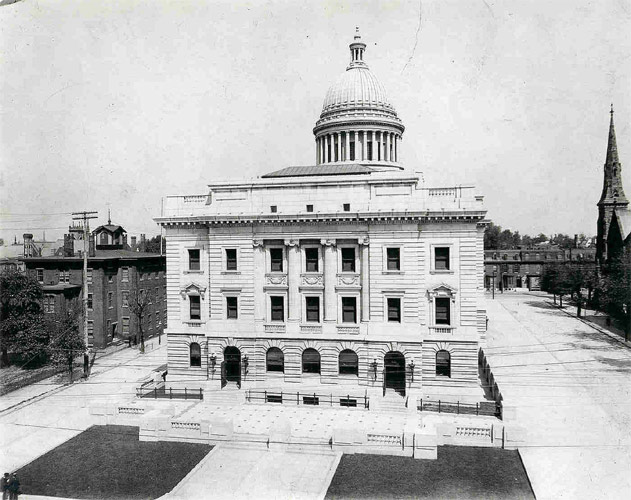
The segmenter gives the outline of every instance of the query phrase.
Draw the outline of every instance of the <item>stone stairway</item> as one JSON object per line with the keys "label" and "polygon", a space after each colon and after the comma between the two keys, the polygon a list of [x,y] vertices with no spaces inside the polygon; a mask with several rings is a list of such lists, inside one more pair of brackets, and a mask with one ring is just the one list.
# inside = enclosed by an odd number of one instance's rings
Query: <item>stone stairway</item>
{"label": "stone stairway", "polygon": [[406,397],[402,396],[395,391],[388,391],[384,397],[372,397],[370,403],[370,410],[383,413],[407,413],[409,409],[405,407]]}
{"label": "stone stairway", "polygon": [[204,402],[209,405],[230,407],[239,406],[245,402],[245,395],[244,391],[234,390],[230,388],[226,388],[222,390],[204,391]]}

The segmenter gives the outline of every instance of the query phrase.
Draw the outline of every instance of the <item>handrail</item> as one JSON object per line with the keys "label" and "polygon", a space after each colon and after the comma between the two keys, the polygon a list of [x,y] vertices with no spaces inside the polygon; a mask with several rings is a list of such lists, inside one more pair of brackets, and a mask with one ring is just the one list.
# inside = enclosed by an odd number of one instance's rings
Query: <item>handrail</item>
{"label": "handrail", "polygon": [[502,419],[501,407],[501,403],[493,401],[485,401],[473,403],[463,403],[459,401],[453,402],[440,400],[436,401],[427,399],[419,398],[417,401],[417,411],[435,411],[439,413],[449,413],[473,415],[493,416]]}
{"label": "handrail", "polygon": [[257,401],[258,400],[267,403],[293,404],[307,406],[321,406],[323,403],[329,406],[352,407],[362,406],[367,409],[369,408],[369,398],[367,395],[361,396],[346,394],[335,394],[331,393],[325,394],[314,392],[290,392],[278,391],[256,390],[249,389],[245,391],[245,397],[247,402]]}

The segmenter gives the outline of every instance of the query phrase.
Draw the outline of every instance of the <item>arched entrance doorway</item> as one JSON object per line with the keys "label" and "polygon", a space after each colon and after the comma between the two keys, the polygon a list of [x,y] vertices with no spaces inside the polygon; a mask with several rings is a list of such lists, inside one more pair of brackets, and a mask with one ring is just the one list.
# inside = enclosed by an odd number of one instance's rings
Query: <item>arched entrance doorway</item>
{"label": "arched entrance doorway", "polygon": [[389,351],[384,358],[384,396],[387,389],[392,389],[402,395],[405,395],[406,378],[405,369],[405,358],[402,353],[395,351]]}
{"label": "arched entrance doorway", "polygon": [[224,360],[222,364],[222,388],[229,382],[237,383],[236,384],[239,388],[241,384],[241,354],[239,349],[233,346],[229,346],[224,349]]}

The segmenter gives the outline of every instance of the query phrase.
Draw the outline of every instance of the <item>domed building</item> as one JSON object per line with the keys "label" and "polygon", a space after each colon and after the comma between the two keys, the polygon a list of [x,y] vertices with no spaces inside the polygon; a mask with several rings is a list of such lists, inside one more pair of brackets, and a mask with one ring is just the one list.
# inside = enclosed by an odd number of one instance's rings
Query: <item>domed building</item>
{"label": "domed building", "polygon": [[167,241],[168,353],[169,382],[181,380],[209,390],[230,390],[238,397],[260,398],[295,404],[318,404],[318,397],[300,395],[326,393],[329,405],[402,406],[411,398],[425,397],[475,403],[483,397],[478,378],[478,348],[484,342],[485,314],[481,300],[483,288],[483,237],[486,210],[471,186],[425,187],[418,176],[405,169],[400,160],[404,127],[385,90],[366,63],[366,46],[357,33],[350,47],[350,64],[326,93],[323,108],[313,130],[316,154],[314,165],[278,168],[256,179],[213,181],[203,194],[165,197],[163,214],[155,220],[165,228]]}

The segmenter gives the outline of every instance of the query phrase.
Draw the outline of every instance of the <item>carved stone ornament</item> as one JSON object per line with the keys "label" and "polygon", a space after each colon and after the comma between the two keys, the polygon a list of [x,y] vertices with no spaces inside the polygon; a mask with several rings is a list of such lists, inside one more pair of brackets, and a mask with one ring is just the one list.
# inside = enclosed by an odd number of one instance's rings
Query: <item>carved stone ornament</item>
{"label": "carved stone ornament", "polygon": [[370,242],[369,237],[367,236],[362,236],[364,237],[360,237],[358,240],[359,245],[368,246]]}
{"label": "carved stone ornament", "polygon": [[342,286],[346,285],[347,286],[359,285],[359,275],[357,274],[352,274],[350,275],[338,275],[338,285]]}
{"label": "carved stone ornament", "polygon": [[253,239],[253,241],[252,243],[254,248],[263,248],[264,246],[264,240],[262,239]]}
{"label": "carved stone ornament", "polygon": [[322,246],[326,246],[335,247],[336,245],[336,240],[334,239],[321,239],[321,241],[320,241]]}
{"label": "carved stone ornament", "polygon": [[284,242],[285,245],[291,247],[298,247],[299,245],[299,240],[293,239],[285,239]]}
{"label": "carved stone ornament", "polygon": [[266,285],[270,285],[285,286],[287,285],[287,275],[283,274],[278,275],[272,274],[267,274],[266,277]]}
{"label": "carved stone ornament", "polygon": [[301,274],[302,281],[301,285],[312,286],[323,286],[323,275],[321,274],[317,274],[311,275],[307,274],[303,274],[302,276]]}
{"label": "carved stone ornament", "polygon": [[199,285],[195,283],[189,283],[186,287],[182,288],[180,293],[184,301],[190,295],[199,295],[203,301],[206,288]]}

